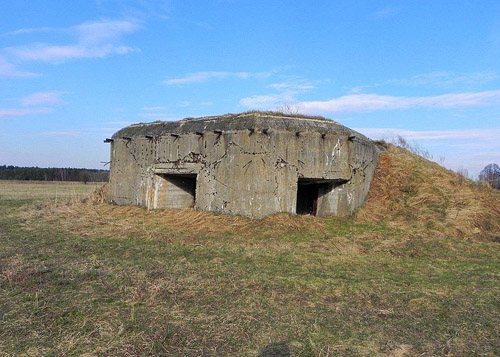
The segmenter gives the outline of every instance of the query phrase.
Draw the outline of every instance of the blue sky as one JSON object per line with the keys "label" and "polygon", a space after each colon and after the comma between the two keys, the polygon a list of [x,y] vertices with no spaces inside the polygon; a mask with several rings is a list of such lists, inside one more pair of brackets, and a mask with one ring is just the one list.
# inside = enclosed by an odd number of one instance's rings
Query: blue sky
{"label": "blue sky", "polygon": [[227,0],[201,1],[107,0],[43,1],[3,0],[0,6],[0,164],[102,168],[101,162],[109,161],[109,146],[102,140],[130,123],[239,112],[254,109],[272,110],[287,106],[306,114],[321,114],[376,139],[400,135],[430,152],[435,160],[452,169],[466,168],[473,176],[489,163],[500,163],[500,1],[254,1]]}

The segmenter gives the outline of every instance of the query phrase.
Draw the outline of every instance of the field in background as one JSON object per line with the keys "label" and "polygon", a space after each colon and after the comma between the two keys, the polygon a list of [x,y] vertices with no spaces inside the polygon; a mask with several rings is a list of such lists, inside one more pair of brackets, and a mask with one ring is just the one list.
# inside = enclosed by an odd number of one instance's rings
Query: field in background
{"label": "field in background", "polygon": [[46,181],[29,181],[7,180],[0,180],[0,199],[48,199],[53,201],[64,200],[64,201],[71,200],[77,201],[88,195],[104,184],[102,183],[89,183],[85,184],[82,182]]}

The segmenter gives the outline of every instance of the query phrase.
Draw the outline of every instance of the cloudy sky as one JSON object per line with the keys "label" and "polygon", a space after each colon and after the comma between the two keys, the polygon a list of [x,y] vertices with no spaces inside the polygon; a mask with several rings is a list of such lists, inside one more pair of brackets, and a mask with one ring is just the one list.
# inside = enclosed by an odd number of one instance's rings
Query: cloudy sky
{"label": "cloudy sky", "polygon": [[96,0],[2,0],[0,5],[0,164],[100,168],[109,158],[109,146],[102,140],[129,123],[239,112],[254,109],[276,109],[287,106],[308,114],[321,114],[376,139],[401,136],[431,153],[435,160],[452,169],[465,168],[474,176],[486,165],[493,162],[500,164],[500,1],[382,1],[216,0],[212,1]]}

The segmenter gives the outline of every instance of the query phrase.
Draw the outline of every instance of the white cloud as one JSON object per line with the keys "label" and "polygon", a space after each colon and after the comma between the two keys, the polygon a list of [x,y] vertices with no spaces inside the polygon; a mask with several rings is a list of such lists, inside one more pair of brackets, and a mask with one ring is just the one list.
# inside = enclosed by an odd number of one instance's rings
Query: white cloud
{"label": "white cloud", "polygon": [[431,131],[418,131],[394,128],[356,128],[355,130],[373,139],[389,139],[401,136],[408,140],[428,140],[432,141],[439,140],[482,140],[486,141],[491,140],[497,140],[500,136],[500,129],[477,129],[455,130]]}
{"label": "white cloud", "polygon": [[11,77],[28,78],[41,76],[39,74],[18,69],[15,65],[9,62],[2,56],[0,56],[0,77]]}
{"label": "white cloud", "polygon": [[8,32],[2,35],[6,36],[21,35],[35,33],[44,33],[63,32],[67,32],[67,29],[61,29],[50,27],[41,27],[37,28],[23,28],[9,32]]}
{"label": "white cloud", "polygon": [[199,83],[208,81],[212,79],[220,79],[233,78],[238,79],[261,78],[266,78],[271,76],[270,72],[251,73],[249,72],[227,72],[207,71],[205,72],[199,72],[188,74],[187,76],[183,77],[164,80],[163,83],[169,85],[181,85],[193,83]]}
{"label": "white cloud", "polygon": [[239,105],[247,108],[254,109],[258,109],[267,110],[276,109],[281,106],[286,104],[293,105],[296,101],[295,94],[288,92],[281,93],[268,95],[256,95],[244,98],[239,101]]}
{"label": "white cloud", "polygon": [[100,44],[116,40],[126,33],[131,33],[138,30],[139,26],[136,22],[121,20],[101,20],[97,21],[86,22],[73,27],[77,33],[80,43],[96,44]]}
{"label": "white cloud", "polygon": [[[55,45],[44,43],[35,43],[24,46],[6,48],[7,52],[17,58],[24,60],[37,60],[49,62],[62,62],[69,59],[84,58],[102,58],[114,54],[118,54],[123,55],[137,50],[131,47],[125,46],[118,43],[121,37],[126,34],[134,32],[140,27],[137,23],[132,21],[118,20],[101,20],[83,23],[67,29],[65,29],[76,37],[75,43],[64,45]],[[36,31],[38,29],[21,29],[16,32]]]}
{"label": "white cloud", "polygon": [[493,81],[499,79],[500,77],[497,73],[493,72],[458,73],[452,72],[432,72],[430,73],[420,74],[407,79],[402,79],[388,80],[386,84],[410,86],[453,86],[459,84],[481,84]]}
{"label": "white cloud", "polygon": [[298,102],[297,95],[307,92],[315,88],[312,82],[298,77],[294,77],[286,81],[268,85],[269,88],[275,89],[278,93],[274,94],[260,95],[256,95],[244,98],[239,101],[239,105],[245,107],[252,109],[275,110],[285,105],[293,105]]}
{"label": "white cloud", "polygon": [[54,110],[51,108],[44,108],[22,109],[16,109],[18,108],[11,109],[4,109],[0,108],[0,117],[15,117],[31,115],[36,114],[45,114],[50,113]]}
{"label": "white cloud", "polygon": [[[488,141],[475,141],[473,142],[465,141],[457,143],[450,143],[449,146],[455,148],[472,150],[480,149],[484,150],[489,149],[496,148],[500,149],[500,141],[498,140],[492,140]],[[498,150],[498,153],[500,153],[500,150]]]}
{"label": "white cloud", "polygon": [[27,106],[33,106],[45,104],[60,104],[62,101],[60,97],[64,93],[59,91],[51,91],[47,92],[40,92],[29,95],[22,98],[21,101],[22,105]]}
{"label": "white cloud", "polygon": [[474,107],[500,104],[500,90],[493,90],[489,91],[460,93],[454,93],[435,96],[419,97],[401,97],[385,95],[369,94],[355,94],[343,96],[325,101],[314,101],[302,102],[297,104],[300,111],[306,113],[334,113],[357,112],[364,112],[382,110],[400,110],[414,108],[455,108]]}
{"label": "white cloud", "polygon": [[468,129],[452,130],[430,131],[422,131],[393,128],[355,128],[355,130],[373,139],[382,139],[390,141],[400,136],[413,143],[418,147],[418,143],[424,142],[423,147],[428,148],[440,153],[439,155],[432,154],[436,157],[440,155],[448,168],[455,170],[466,167],[472,175],[476,175],[488,164],[494,162],[500,162],[500,128],[486,129]]}
{"label": "white cloud", "polygon": [[481,72],[463,73],[440,71],[425,73],[402,79],[391,79],[383,81],[379,83],[355,86],[349,91],[353,94],[357,94],[369,88],[376,88],[388,86],[417,87],[447,88],[461,86],[481,85],[500,79],[500,75],[495,72]]}
{"label": "white cloud", "polygon": [[287,82],[274,83],[269,85],[268,87],[271,88],[282,91],[286,90],[295,92],[297,92],[295,93],[308,91],[314,88],[312,84],[307,81],[301,81],[297,82],[293,81],[285,81]]}
{"label": "white cloud", "polygon": [[54,109],[49,107],[39,107],[42,105],[56,105],[62,103],[60,96],[65,92],[53,91],[49,91],[47,92],[42,92],[34,93],[30,95],[23,97],[20,101],[23,106],[27,107],[34,106],[38,106],[34,108],[0,108],[0,117],[17,117],[40,114],[46,114],[50,113],[54,111]]}
{"label": "white cloud", "polygon": [[497,152],[475,152],[467,155],[467,158],[474,159],[488,159],[489,162],[497,161],[497,163],[500,158],[500,154]]}
{"label": "white cloud", "polygon": [[10,48],[10,52],[16,56],[24,60],[37,60],[49,62],[59,63],[69,59],[88,58],[103,58],[113,54],[123,55],[135,51],[131,48],[126,46],[117,46],[110,44],[105,44],[98,46],[90,47],[79,44],[78,45],[60,46],[54,46],[43,44],[34,44],[36,45],[14,48]]}

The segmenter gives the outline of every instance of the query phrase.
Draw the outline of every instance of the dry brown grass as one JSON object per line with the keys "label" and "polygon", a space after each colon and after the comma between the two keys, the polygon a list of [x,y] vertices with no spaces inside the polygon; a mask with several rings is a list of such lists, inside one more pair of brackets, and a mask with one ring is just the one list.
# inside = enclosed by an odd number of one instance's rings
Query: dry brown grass
{"label": "dry brown grass", "polygon": [[[437,164],[394,145],[385,144],[387,151],[380,155],[379,163],[367,201],[355,216],[355,221],[359,223],[367,222],[384,223],[407,232],[410,236],[423,234],[427,236],[452,236],[470,239],[490,239],[500,236],[500,193],[485,186],[476,184],[459,174],[445,169]],[[43,219],[51,219],[47,212],[52,212],[55,220],[65,217],[60,224],[70,223],[81,232],[101,225],[103,230],[112,230],[151,238],[169,232],[173,235],[180,232],[213,237],[224,235],[249,237],[262,232],[273,232],[323,233],[328,220],[305,216],[298,216],[287,214],[275,214],[260,220],[255,220],[244,217],[210,213],[191,210],[160,210],[150,211],[137,207],[121,207],[101,204],[108,201],[108,187],[105,185],[98,188],[81,203],[53,206],[48,210],[44,208]],[[137,225],[138,221],[142,223],[139,231]]]}
{"label": "dry brown grass", "polygon": [[57,226],[69,232],[79,233],[83,235],[99,232],[108,236],[130,236],[147,239],[177,241],[176,237],[182,237],[181,241],[185,244],[207,243],[200,237],[218,237],[222,236],[233,237],[251,237],[257,235],[264,235],[268,232],[293,233],[322,233],[326,224],[321,220],[310,216],[297,216],[285,213],[275,214],[260,220],[256,220],[245,217],[210,213],[190,209],[180,210],[149,210],[136,206],[119,206],[106,204],[108,195],[108,187],[105,185],[98,188],[86,198],[79,202],[69,202],[65,204],[41,203],[33,203],[35,209],[28,209],[23,212],[26,227],[36,229],[36,222],[43,221]]}
{"label": "dry brown grass", "polygon": [[83,198],[82,201],[84,203],[88,202],[94,204],[100,204],[108,202],[109,198],[109,187],[107,184],[103,184],[105,185],[102,185],[97,188],[86,197]]}
{"label": "dry brown grass", "polygon": [[390,225],[407,230],[415,231],[428,230],[438,235],[453,236],[468,238],[493,238],[500,235],[500,193],[487,187],[475,183],[454,172],[447,170],[435,163],[413,154],[406,150],[392,145],[387,145],[388,150],[380,155],[379,162],[368,198],[362,208],[357,212],[356,219],[360,221],[371,222],[378,222],[382,221]]}

